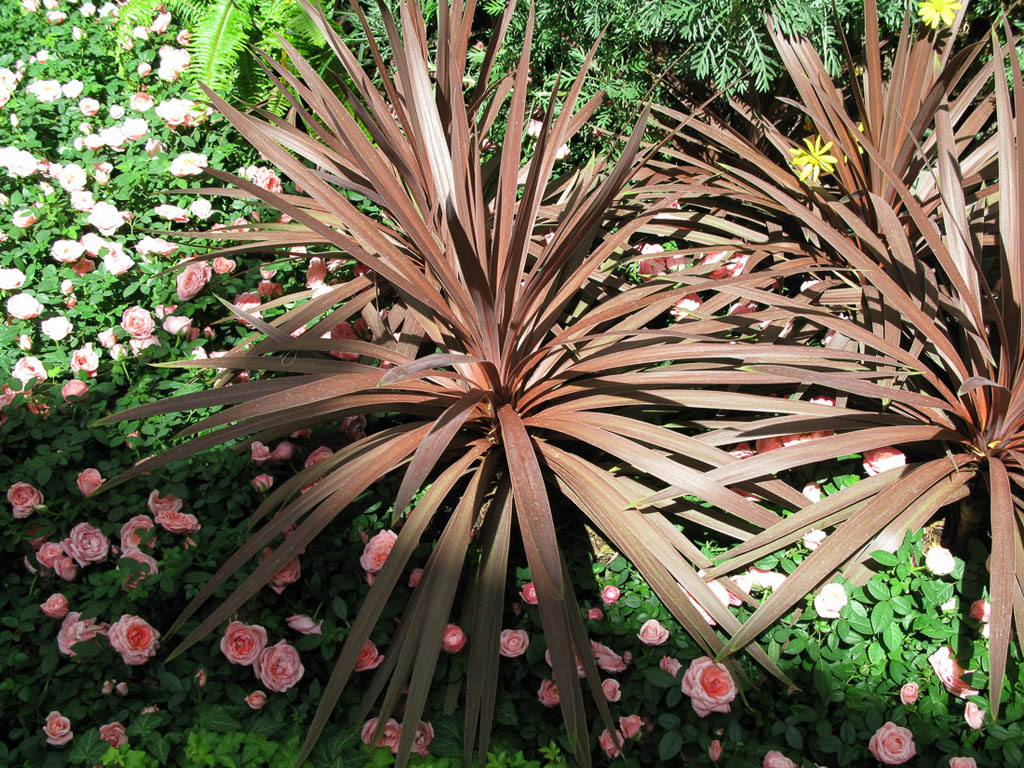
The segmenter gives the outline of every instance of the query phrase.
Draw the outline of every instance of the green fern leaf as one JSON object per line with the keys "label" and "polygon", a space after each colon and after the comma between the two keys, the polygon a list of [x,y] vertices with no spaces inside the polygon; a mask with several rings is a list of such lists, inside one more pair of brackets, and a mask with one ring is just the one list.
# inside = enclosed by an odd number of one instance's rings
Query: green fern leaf
{"label": "green fern leaf", "polygon": [[190,73],[196,83],[193,91],[198,95],[202,93],[197,83],[202,82],[215,91],[225,93],[234,86],[238,70],[238,63],[248,41],[253,22],[252,15],[248,7],[240,4],[239,0],[217,0],[203,16],[193,32],[190,50],[193,60]]}

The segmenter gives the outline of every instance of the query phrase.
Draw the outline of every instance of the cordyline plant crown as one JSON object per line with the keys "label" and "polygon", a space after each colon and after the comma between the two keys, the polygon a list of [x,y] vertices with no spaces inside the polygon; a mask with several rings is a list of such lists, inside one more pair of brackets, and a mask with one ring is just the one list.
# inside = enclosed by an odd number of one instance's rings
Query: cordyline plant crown
{"label": "cordyline plant crown", "polygon": [[[263,523],[193,600],[171,630],[176,630],[223,584],[291,525],[297,528],[179,645],[178,654],[230,617],[373,483],[404,466],[394,509],[398,518],[423,487],[345,640],[302,754],[308,754],[353,670],[356,659],[421,538],[438,537],[424,572],[365,698],[360,721],[379,700],[381,728],[408,684],[403,717],[417,723],[424,709],[446,625],[465,569],[470,571],[465,616],[471,651],[465,705],[466,760],[485,754],[492,722],[510,541],[518,535],[530,566],[569,739],[580,763],[589,765],[591,749],[576,656],[602,720],[615,733],[552,519],[554,488],[631,560],[706,654],[717,655],[725,645],[686,594],[705,607],[726,633],[740,630],[738,620],[720,603],[696,569],[713,565],[672,521],[686,522],[744,539],[781,519],[705,473],[738,463],[728,452],[659,424],[659,414],[729,404],[753,414],[771,407],[809,418],[827,413],[825,406],[727,391],[747,374],[723,372],[710,344],[692,343],[655,324],[686,291],[665,282],[637,285],[600,269],[648,219],[670,209],[671,190],[646,191],[636,175],[658,147],[641,150],[647,110],[613,166],[594,161],[581,171],[551,178],[558,151],[595,111],[600,95],[576,109],[584,72],[571,83],[560,106],[552,99],[531,157],[522,156],[533,11],[518,67],[509,75],[491,78],[491,65],[513,11],[510,3],[489,43],[475,88],[463,90],[474,3],[439,3],[434,64],[419,4],[403,2],[397,23],[382,5],[394,61],[386,65],[367,29],[380,91],[318,10],[306,6],[354,83],[354,92],[341,85],[344,101],[284,42],[299,77],[265,56],[268,72],[293,107],[294,124],[264,112],[242,113],[209,92],[213,105],[303,193],[272,193],[241,178],[212,169],[208,173],[236,187],[199,190],[262,201],[291,217],[291,223],[254,226],[243,232],[207,232],[201,236],[243,242],[207,255],[271,252],[284,256],[295,246],[318,246],[357,260],[373,274],[275,301],[289,310],[271,322],[235,309],[256,331],[227,356],[176,365],[281,374],[136,408],[111,419],[223,405],[223,409],[185,431],[193,438],[121,476],[123,480],[204,448],[237,439],[266,441],[359,414],[403,414],[401,422],[345,446],[274,490],[252,519]],[[754,480],[743,489],[795,509],[808,504],[802,495],[778,480]],[[681,502],[643,513],[630,503],[669,486],[715,506]],[[755,363],[796,360],[800,352],[745,347],[728,353]],[[507,102],[504,143],[487,156],[480,147]],[[387,216],[381,221],[353,206],[349,191],[370,200]],[[344,328],[355,317],[365,320],[373,339],[364,342]],[[415,728],[404,728],[399,749],[401,765],[409,755]],[[774,675],[783,676],[762,650],[751,644],[748,651]],[[732,281],[764,288],[771,280],[753,275]]]}

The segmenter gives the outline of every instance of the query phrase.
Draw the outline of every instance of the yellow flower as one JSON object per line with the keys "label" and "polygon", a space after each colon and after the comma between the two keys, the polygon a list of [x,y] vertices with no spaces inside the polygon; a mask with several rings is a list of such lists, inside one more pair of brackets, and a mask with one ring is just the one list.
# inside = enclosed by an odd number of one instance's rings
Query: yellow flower
{"label": "yellow flower", "polygon": [[838,161],[835,156],[828,154],[828,150],[833,146],[831,140],[823,145],[821,136],[816,136],[812,144],[810,137],[803,139],[807,149],[795,148],[790,148],[789,152],[793,155],[792,162],[795,169],[800,169],[798,175],[801,181],[810,181],[817,184],[821,173],[828,174],[833,172]]}
{"label": "yellow flower", "polygon": [[938,29],[940,22],[946,26],[951,26],[955,18],[957,12],[961,7],[959,0],[922,0],[918,6],[918,14],[924,24],[932,29]]}

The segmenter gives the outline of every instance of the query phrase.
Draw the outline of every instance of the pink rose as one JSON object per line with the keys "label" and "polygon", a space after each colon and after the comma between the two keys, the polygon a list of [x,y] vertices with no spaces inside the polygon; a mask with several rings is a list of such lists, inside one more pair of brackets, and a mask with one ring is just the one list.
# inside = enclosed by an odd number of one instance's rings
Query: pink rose
{"label": "pink rose", "polygon": [[978,695],[979,691],[969,686],[963,681],[962,676],[965,672],[953,657],[951,647],[944,646],[931,655],[928,660],[936,674],[950,693],[965,699],[974,695]]}
{"label": "pink rose", "polygon": [[709,757],[713,762],[717,762],[721,757],[723,751],[721,743],[718,739],[714,739],[709,746]]}
{"label": "pink rose", "polygon": [[375,644],[371,641],[367,640],[362,647],[353,668],[355,672],[374,669],[382,663],[384,656],[380,654]]}
{"label": "pink rose", "polygon": [[275,692],[283,693],[296,684],[302,678],[304,671],[298,653],[294,647],[282,640],[275,645],[265,648],[259,657],[254,667],[257,676],[265,687]]}
{"label": "pink rose", "polygon": [[266,693],[260,690],[256,690],[248,694],[245,699],[245,702],[251,709],[258,710],[262,708],[266,702],[267,697]]}
{"label": "pink rose", "polygon": [[213,261],[213,270],[218,274],[224,274],[233,272],[237,265],[235,261],[224,257],[216,257]]}
{"label": "pink rose", "polygon": [[628,739],[636,736],[640,731],[643,724],[642,719],[639,715],[634,714],[624,717],[620,715],[619,722],[619,728],[623,737]]}
{"label": "pink rose", "polygon": [[442,648],[445,652],[453,654],[462,650],[466,643],[466,637],[463,631],[459,626],[453,624],[449,624],[445,627],[442,639]]}
{"label": "pink rose", "polygon": [[908,682],[901,687],[900,692],[900,700],[905,705],[913,705],[917,701],[919,694],[919,685],[915,682]]}
{"label": "pink rose", "polygon": [[88,396],[88,384],[84,381],[76,379],[72,379],[63,385],[61,391],[62,397],[67,404],[76,401],[84,399]]}
{"label": "pink rose", "polygon": [[434,731],[430,722],[420,721],[414,736],[412,751],[424,757],[428,754],[428,747],[434,736]]}
{"label": "pink rose", "polygon": [[590,641],[592,651],[597,665],[602,670],[611,673],[623,672],[627,667],[624,659],[607,646],[593,640]]}
{"label": "pink rose", "polygon": [[602,609],[596,607],[588,609],[587,614],[587,619],[595,621],[601,621],[604,616]]}
{"label": "pink rose", "polygon": [[293,457],[295,448],[293,444],[286,440],[283,440],[270,452],[269,457],[271,461],[288,461]]}
{"label": "pink rose", "polygon": [[266,445],[258,441],[254,441],[250,445],[251,460],[258,465],[261,465],[270,459],[270,450]]}
{"label": "pink rose", "polygon": [[977,764],[975,759],[971,757],[952,757],[949,762],[949,768],[977,768]]}
{"label": "pink rose", "polygon": [[670,656],[663,656],[659,663],[659,667],[673,676],[676,677],[682,665],[680,661]]}
{"label": "pink rose", "polygon": [[517,657],[524,654],[529,644],[529,638],[528,634],[525,630],[505,629],[500,633],[499,653],[503,656],[511,658]]}
{"label": "pink rose", "polygon": [[765,755],[762,764],[762,768],[797,768],[796,764],[780,752],[776,750],[772,750]]}
{"label": "pink rose", "polygon": [[422,578],[423,570],[422,568],[414,568],[410,573],[408,584],[409,588],[415,588],[418,584],[421,578]]}
{"label": "pink rose", "polygon": [[194,153],[183,153],[172,160],[169,169],[170,173],[178,177],[182,177],[202,174],[207,165],[207,159],[206,155]]}
{"label": "pink rose", "polygon": [[916,755],[916,749],[913,739],[913,734],[907,729],[896,725],[890,721],[879,728],[869,741],[869,750],[878,761],[887,765],[898,765],[906,762]]}
{"label": "pink rose", "polygon": [[[380,736],[375,745],[377,747],[386,747],[396,753],[398,748],[401,732],[401,726],[395,719],[389,719],[384,726]],[[361,741],[365,744],[370,744],[378,724],[378,717],[367,720],[361,730]]]}
{"label": "pink rose", "polygon": [[691,703],[696,714],[701,717],[705,717],[712,712],[726,713],[730,711],[730,702],[735,698],[737,691],[735,684],[727,668],[722,664],[714,662],[710,657],[703,656],[693,660],[683,677],[681,684],[682,692],[691,697]]}
{"label": "pink rose", "polygon": [[233,621],[228,625],[220,642],[220,649],[230,663],[242,665],[254,665],[267,645],[267,631],[260,625],[246,625],[239,621]]}
{"label": "pink rose", "polygon": [[15,295],[8,299],[6,304],[7,312],[13,317],[17,319],[30,319],[38,316],[43,310],[43,305],[31,295],[27,293],[21,293]]}
{"label": "pink rose", "polygon": [[258,475],[252,479],[252,485],[256,490],[266,492],[274,485],[274,479],[271,475],[263,473],[263,474]]}
{"label": "pink rose", "polygon": [[146,534],[153,529],[154,523],[152,519],[145,515],[136,515],[123,524],[120,531],[120,540],[122,550],[129,550],[138,549],[141,545],[143,539],[149,539],[149,544],[152,544],[152,540]]}
{"label": "pink rose", "polygon": [[44,508],[45,500],[42,493],[28,483],[19,481],[11,485],[7,492],[7,498],[12,506],[12,515],[19,520],[28,516],[34,511]]}
{"label": "pink rose", "polygon": [[604,752],[609,758],[616,758],[620,753],[619,747],[623,741],[622,734],[617,730],[613,736],[606,728],[601,734],[599,738],[599,744]]}
{"label": "pink rose", "polygon": [[159,497],[159,490],[155,490],[150,493],[147,502],[147,506],[150,512],[155,516],[161,513],[172,513],[179,512],[182,508],[183,504],[182,500],[170,493],[163,497]]}
{"label": "pink rose", "polygon": [[17,361],[11,373],[12,377],[17,379],[22,382],[23,386],[27,386],[33,379],[44,382],[47,378],[47,374],[44,366],[38,358],[30,356],[21,358]]}
{"label": "pink rose", "polygon": [[520,595],[525,603],[529,605],[537,605],[537,598],[535,586],[532,581],[524,585],[520,591]]}
{"label": "pink rose", "polygon": [[939,546],[932,546],[925,554],[925,563],[927,568],[933,575],[940,576],[944,576],[950,574],[955,568],[955,559],[951,552],[946,548]]}
{"label": "pink rose", "polygon": [[55,619],[61,619],[65,617],[69,611],[67,598],[62,593],[54,593],[40,606],[42,611],[47,617]]}
{"label": "pink rose", "polygon": [[64,580],[69,581],[74,580],[77,575],[78,567],[73,559],[67,556],[63,556],[56,559],[54,563],[53,568],[58,577]]}
{"label": "pink rose", "polygon": [[558,706],[560,702],[558,690],[553,680],[546,679],[541,682],[538,692],[538,699],[542,705],[551,708]]}
{"label": "pink rose", "polygon": [[906,465],[906,456],[901,450],[889,446],[866,451],[863,456],[863,467],[866,473],[871,476]]}
{"label": "pink rose", "polygon": [[982,600],[977,600],[972,605],[970,611],[970,617],[978,621],[986,623],[990,622],[990,605],[988,601]]}
{"label": "pink rose", "polygon": [[322,621],[316,622],[310,617],[306,615],[293,615],[286,620],[289,628],[302,634],[311,634],[322,635]]}
{"label": "pink rose", "polygon": [[102,485],[104,479],[96,468],[87,468],[79,473],[76,480],[77,485],[81,493],[85,496],[90,496]]}
{"label": "pink rose", "polygon": [[849,601],[846,592],[842,584],[830,583],[823,588],[819,594],[815,597],[813,602],[815,610],[821,618],[835,619],[840,617],[842,610]]}
{"label": "pink rose", "polygon": [[63,555],[63,549],[59,543],[53,542],[44,542],[36,553],[36,559],[44,568],[53,569],[56,560]]}
{"label": "pink rose", "polygon": [[827,535],[823,530],[813,529],[804,534],[802,540],[807,549],[812,551],[817,549],[823,542],[826,539]]}
{"label": "pink rose", "polygon": [[669,638],[669,631],[655,619],[650,619],[643,624],[637,636],[643,644],[651,646],[664,644]]}
{"label": "pink rose", "polygon": [[603,588],[601,597],[603,602],[607,605],[613,605],[619,600],[621,593],[617,587],[613,585],[608,585]]}
{"label": "pink rose", "polygon": [[46,735],[46,739],[47,743],[53,746],[60,746],[69,742],[73,737],[70,720],[62,715],[57,711],[51,711],[46,718],[43,730]]}
{"label": "pink rose", "polygon": [[112,747],[117,748],[128,742],[126,731],[124,725],[119,722],[115,721],[99,727],[99,734],[101,739],[109,743]]}
{"label": "pink rose", "polygon": [[80,523],[72,528],[68,539],[64,541],[65,550],[80,566],[84,567],[91,563],[97,563],[106,560],[109,552],[109,539],[97,528],[88,523]]}
{"label": "pink rose", "polygon": [[139,306],[134,306],[125,310],[122,315],[121,326],[131,337],[138,339],[142,339],[151,336],[155,328],[155,323],[149,311]]}
{"label": "pink rose", "polygon": [[75,373],[83,371],[89,374],[90,378],[95,376],[99,365],[99,358],[91,342],[83,347],[72,352],[70,360],[70,368]]}
{"label": "pink rose", "polygon": [[137,549],[126,549],[122,554],[118,567],[119,571],[122,570],[124,564],[120,561],[129,560],[133,560],[146,566],[145,573],[136,568],[132,572],[128,572],[123,580],[122,585],[125,589],[134,590],[145,576],[157,574],[159,570],[157,562],[152,556]]}
{"label": "pink rose", "polygon": [[211,279],[212,273],[210,264],[205,261],[200,262],[192,262],[179,273],[176,278],[177,296],[180,301],[187,301],[196,296]]}
{"label": "pink rose", "polygon": [[375,574],[381,570],[397,539],[397,534],[390,530],[383,530],[371,538],[366,544],[359,560],[361,566],[366,572]]}
{"label": "pink rose", "polygon": [[620,685],[618,681],[612,678],[609,678],[602,681],[602,690],[607,700],[611,702],[618,702],[621,698],[621,694]]}
{"label": "pink rose", "polygon": [[195,515],[166,509],[161,509],[155,513],[154,521],[168,532],[182,534],[197,533],[202,527]]}
{"label": "pink rose", "polygon": [[978,707],[974,702],[967,702],[964,715],[966,721],[970,728],[976,730],[981,728],[983,724],[985,712]]}
{"label": "pink rose", "polygon": [[[299,559],[295,558],[287,563],[272,577],[268,583],[269,587],[278,594],[282,594],[285,588],[289,585],[297,582],[301,575],[301,564]],[[269,556],[272,551],[269,547],[264,550],[264,560]]]}
{"label": "pink rose", "polygon": [[324,460],[333,455],[333,451],[329,448],[325,446],[320,446],[309,455],[304,463],[304,467],[309,467]]}
{"label": "pink rose", "polygon": [[160,633],[143,619],[137,616],[125,614],[109,628],[107,635],[112,648],[121,655],[126,664],[135,666],[143,664],[156,653]]}
{"label": "pink rose", "polygon": [[191,330],[192,322],[191,317],[170,315],[163,320],[162,327],[167,333],[174,335],[186,334]]}
{"label": "pink rose", "polygon": [[80,642],[88,642],[94,639],[97,635],[105,633],[107,629],[106,625],[97,624],[94,619],[80,620],[81,612],[69,612],[64,618],[57,637],[58,650],[64,655],[74,658],[73,646]]}

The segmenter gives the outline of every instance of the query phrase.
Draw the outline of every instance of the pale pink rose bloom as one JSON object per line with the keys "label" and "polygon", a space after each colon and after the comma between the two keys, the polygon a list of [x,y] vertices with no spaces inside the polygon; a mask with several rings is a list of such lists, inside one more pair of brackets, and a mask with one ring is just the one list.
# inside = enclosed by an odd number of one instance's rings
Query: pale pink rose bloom
{"label": "pale pink rose bloom", "polygon": [[617,730],[613,736],[606,728],[601,734],[599,738],[599,744],[606,755],[610,758],[616,758],[620,753],[619,745],[623,742],[622,734]]}
{"label": "pale pink rose bloom", "polygon": [[152,67],[149,63],[145,62],[140,62],[137,67],[137,74],[141,77],[145,77],[149,75],[152,71]]}
{"label": "pale pink rose bloom", "polygon": [[61,96],[61,90],[59,81],[55,80],[38,80],[31,83],[25,90],[34,96],[39,102],[50,102],[54,101]]}
{"label": "pale pink rose bloom", "polygon": [[[234,271],[237,265],[235,261],[233,260],[222,257],[216,257],[212,262],[213,270],[218,274],[226,274]],[[236,305],[238,303],[236,299]]]}
{"label": "pale pink rose bloom", "polygon": [[171,13],[164,11],[160,11],[149,28],[149,31],[155,34],[163,34],[167,32],[171,22]]}
{"label": "pale pink rose bloom", "polygon": [[383,530],[371,538],[367,543],[359,560],[361,567],[368,573],[378,573],[392,550],[397,539],[397,534],[390,530]]}
{"label": "pale pink rose bloom", "polygon": [[196,296],[209,281],[212,275],[211,267],[209,262],[191,262],[183,271],[179,272],[176,278],[178,300],[186,301]]}
{"label": "pale pink rose bloom", "polygon": [[42,567],[49,569],[53,569],[56,560],[63,555],[63,549],[59,543],[55,542],[43,542],[40,546],[36,553],[36,559]]}
{"label": "pale pink rose bloom", "polygon": [[150,157],[166,152],[166,145],[163,141],[153,138],[147,140],[145,146],[145,150]]}
{"label": "pale pink rose bloom", "polygon": [[20,228],[28,228],[39,220],[34,213],[28,209],[22,209],[15,212],[11,218],[13,226]]}
{"label": "pale pink rose bloom", "polygon": [[170,164],[169,171],[172,175],[179,177],[198,175],[202,174],[203,169],[207,167],[207,159],[206,155],[194,153],[185,153],[176,157]]}
{"label": "pale pink rose bloom", "polygon": [[23,351],[31,351],[33,344],[32,339],[26,334],[20,334],[18,338],[18,347]]}
{"label": "pale pink rose bloom", "polygon": [[452,654],[457,653],[462,650],[466,643],[466,635],[460,627],[454,624],[447,624],[444,630],[442,638],[442,649],[446,652]]}
{"label": "pale pink rose bloom", "polygon": [[137,616],[125,614],[109,628],[107,636],[112,648],[121,655],[124,662],[129,665],[136,666],[143,664],[155,655],[158,644],[160,633],[143,619]]}
{"label": "pale pink rose bloom", "polygon": [[107,626],[96,623],[94,619],[80,620],[81,612],[70,612],[64,618],[57,639],[58,649],[61,654],[71,657],[76,656],[72,649],[74,645],[80,642],[90,642],[98,635],[103,634],[107,631]]}
{"label": "pale pink rose bloom", "polygon": [[19,520],[27,517],[34,511],[44,508],[45,500],[42,493],[29,483],[19,481],[11,485],[7,491],[7,500],[12,504],[12,515]]}
{"label": "pale pink rose bloom", "polygon": [[541,704],[550,708],[558,706],[560,701],[557,687],[553,681],[549,679],[542,680],[538,692],[538,699]]}
{"label": "pale pink rose bloom", "polygon": [[42,321],[40,326],[43,333],[49,338],[54,341],[61,341],[69,335],[73,328],[72,324],[68,321],[66,317],[59,316]]}
{"label": "pale pink rose bloom", "polygon": [[[115,689],[118,693],[122,697],[126,696],[128,691],[128,687],[126,682],[120,682],[116,684]],[[147,711],[144,708],[143,712]]]}
{"label": "pale pink rose bloom", "polygon": [[975,758],[969,757],[951,757],[949,764],[949,768],[978,768]]}
{"label": "pale pink rose bloom", "polygon": [[520,591],[520,595],[523,600],[523,602],[529,605],[537,605],[537,597],[535,585],[531,581],[530,583],[525,584]]}
{"label": "pale pink rose bloom", "polygon": [[[128,573],[122,582],[122,586],[127,589],[132,590],[136,588],[142,579],[149,575],[156,575],[159,571],[158,563],[152,556],[138,549],[130,548],[123,551],[121,557],[121,561],[128,559],[133,560],[146,566],[145,573],[133,568],[134,573]],[[122,570],[122,564],[119,560],[118,569]],[[124,570],[128,571],[127,566]]]}
{"label": "pale pink rose bloom", "polygon": [[619,728],[623,737],[627,739],[635,737],[640,731],[643,725],[642,718],[637,714],[619,717]]}
{"label": "pale pink rose bloom", "polygon": [[[386,747],[392,750],[393,753],[397,753],[401,732],[401,727],[399,723],[392,718],[385,723],[380,736],[374,746],[379,747]],[[367,720],[361,730],[361,739],[362,743],[369,745],[377,728],[378,722],[378,717]]]}
{"label": "pale pink rose bloom", "polygon": [[524,654],[529,644],[529,638],[528,634],[525,630],[509,629],[505,629],[500,633],[499,651],[500,655],[511,658],[517,657]]}
{"label": "pale pink rose bloom", "polygon": [[913,741],[913,734],[907,729],[896,725],[890,721],[881,726],[869,740],[869,751],[878,761],[887,765],[899,765],[905,763],[916,755],[916,747]]}
{"label": "pale pink rose bloom", "polygon": [[[138,141],[145,137],[149,132],[149,126],[147,121],[143,118],[130,118],[125,120],[121,128],[124,135],[129,141]],[[98,182],[102,184],[106,182]]]}
{"label": "pale pink rose bloom", "polygon": [[722,664],[714,662],[710,657],[704,656],[693,659],[681,681],[681,691],[690,697],[692,706],[698,716],[705,717],[713,712],[726,713],[730,712],[730,702],[735,698],[737,691],[735,684],[727,668]]}
{"label": "pale pink rose bloom", "polygon": [[107,236],[113,235],[125,222],[124,215],[112,204],[105,202],[99,202],[94,205],[90,214],[87,218],[87,222],[98,230],[102,235]]}
{"label": "pale pink rose bloom", "polygon": [[134,110],[140,112],[148,111],[154,104],[154,100],[148,93],[142,92],[137,92],[130,97],[129,106]]}
{"label": "pale pink rose bloom", "polygon": [[26,278],[25,274],[16,268],[2,268],[0,271],[0,290],[13,290],[21,287],[24,283]]}
{"label": "pale pink rose bloom", "polygon": [[98,727],[98,731],[101,739],[109,743],[111,747],[117,748],[127,743],[128,741],[125,727],[122,723],[115,721]]}
{"label": "pale pink rose bloom", "polygon": [[176,244],[160,238],[155,238],[151,236],[144,236],[135,246],[136,252],[143,256],[150,255],[155,255],[168,256],[174,253],[178,247]]}
{"label": "pale pink rose bloom", "polygon": [[762,768],[797,768],[797,764],[777,750],[772,750],[765,755],[762,764]]}
{"label": "pale pink rose bloom", "polygon": [[668,630],[655,619],[648,619],[642,626],[637,636],[643,644],[651,646],[664,644],[669,638],[670,634]]}
{"label": "pale pink rose bloom", "polygon": [[849,601],[844,587],[840,584],[832,583],[825,586],[815,598],[813,602],[815,610],[821,618],[835,619],[840,617],[842,609]]}
{"label": "pale pink rose bloom", "polygon": [[417,727],[413,740],[412,751],[423,757],[428,757],[428,747],[434,737],[434,731],[430,722],[420,721]]}
{"label": "pale pink rose bloom", "polygon": [[170,315],[164,319],[162,326],[163,330],[173,335],[187,334],[191,330],[192,324],[192,319],[188,317]]}
{"label": "pale pink rose bloom", "polygon": [[268,643],[266,630],[261,625],[246,625],[239,621],[233,621],[228,625],[220,642],[220,649],[230,663],[242,665],[254,665]]}
{"label": "pale pink rose bloom", "polygon": [[56,711],[51,711],[46,718],[43,730],[46,736],[47,743],[53,746],[61,746],[69,742],[73,737],[70,720]]}
{"label": "pale pink rose bloom", "polygon": [[186,534],[195,533],[201,530],[201,525],[195,515],[167,509],[162,509],[154,513],[154,521],[169,533]]}
{"label": "pale pink rose bloom", "polygon": [[940,546],[933,546],[925,553],[925,562],[926,566],[931,573],[937,576],[944,576],[950,574],[955,568],[955,560],[951,552],[947,549]]}
{"label": "pale pink rose bloom", "polygon": [[311,634],[322,635],[322,620],[317,622],[307,615],[292,615],[285,621],[291,629],[302,634]]}
{"label": "pale pink rose bloom", "polygon": [[254,666],[255,673],[265,687],[272,691],[282,693],[297,684],[304,674],[304,668],[295,648],[282,640],[275,645],[265,648]]}
{"label": "pale pink rose bloom", "polygon": [[258,465],[261,465],[270,459],[270,450],[266,445],[259,441],[255,441],[250,444],[251,460]]}
{"label": "pale pink rose bloom", "polygon": [[596,607],[588,609],[587,614],[587,619],[595,621],[601,621],[604,616],[602,609]]}
{"label": "pale pink rose bloom", "polygon": [[709,757],[713,762],[717,762],[721,758],[723,750],[720,740],[714,739],[709,746]]}
{"label": "pale pink rose bloom", "polygon": [[64,540],[64,549],[80,566],[84,567],[92,563],[102,562],[106,560],[109,552],[109,540],[98,528],[88,523],[83,522],[76,525],[71,530],[68,538]]}
{"label": "pale pink rose bloom", "polygon": [[601,594],[602,600],[605,605],[614,605],[619,599],[621,595],[619,588],[613,585],[606,585],[603,589]]}
{"label": "pale pink rose bloom", "polygon": [[152,519],[145,515],[135,515],[122,525],[120,532],[121,549],[126,551],[139,549],[143,541],[147,540],[150,545],[154,542],[148,534],[155,527]]}
{"label": "pale pink rose bloom", "polygon": [[83,470],[77,475],[76,482],[81,493],[85,496],[90,496],[102,485],[104,479],[96,468],[88,468]]}
{"label": "pale pink rose bloom", "polygon": [[137,339],[145,338],[151,335],[155,328],[155,323],[149,311],[139,306],[134,306],[125,310],[122,315],[121,326],[129,335]]}
{"label": "pale pink rose bloom", "polygon": [[263,473],[253,478],[252,481],[253,487],[257,490],[266,492],[274,485],[274,479],[270,474]]}
{"label": "pale pink rose bloom", "polygon": [[312,257],[309,262],[306,277],[306,286],[309,288],[314,288],[322,285],[327,275],[327,270],[326,265],[323,259],[318,257]]}
{"label": "pale pink rose bloom", "polygon": [[609,678],[602,681],[602,690],[607,700],[611,702],[618,702],[621,698],[621,692],[619,682],[613,678]]}
{"label": "pale pink rose bloom", "polygon": [[890,446],[865,451],[863,458],[863,467],[866,473],[871,476],[906,465],[906,455],[900,450]]}
{"label": "pale pink rose bloom", "polygon": [[88,398],[88,383],[77,379],[72,379],[65,383],[62,387],[61,391],[62,397],[66,403],[74,402]]}
{"label": "pale pink rose bloom", "polygon": [[72,581],[76,578],[78,571],[78,567],[73,559],[68,556],[60,556],[54,563],[53,569],[58,577],[67,581]]}
{"label": "pale pink rose bloom", "polygon": [[70,193],[84,190],[87,180],[87,176],[85,170],[77,164],[72,163],[62,167],[57,176],[58,182],[63,189]]}
{"label": "pale pink rose bloom", "polygon": [[804,534],[802,539],[805,546],[810,550],[816,550],[823,542],[826,539],[827,535],[823,530],[813,529],[808,531]]}
{"label": "pale pink rose bloom", "polygon": [[179,512],[183,506],[182,500],[170,493],[163,497],[159,497],[159,490],[155,490],[150,493],[147,502],[147,506],[150,512],[155,516],[162,512],[166,513],[171,512]]}
{"label": "pale pink rose bloom", "polygon": [[204,220],[210,217],[213,211],[210,201],[203,198],[199,198],[192,202],[189,208],[190,213],[197,218]]}
{"label": "pale pink rose bloom", "polygon": [[670,313],[675,320],[679,321],[683,320],[699,308],[703,302],[696,293],[688,293],[677,301],[670,310]]}
{"label": "pale pink rose bloom", "polygon": [[62,619],[68,614],[69,608],[67,599],[62,593],[54,593],[40,606],[42,611],[47,617],[55,619]]}
{"label": "pale pink rose bloom", "polygon": [[95,376],[98,369],[99,361],[98,354],[94,351],[92,343],[90,342],[79,349],[72,352],[70,360],[70,367],[73,372],[85,371],[91,377]]}
{"label": "pale pink rose bloom", "polygon": [[27,356],[19,359],[12,370],[11,376],[21,381],[23,386],[27,386],[33,379],[44,382],[47,378],[47,374],[45,368],[40,360],[32,356]]}
{"label": "pale pink rose bloom", "polygon": [[970,728],[976,730],[981,728],[983,724],[985,712],[978,707],[974,702],[967,702],[964,715],[966,721]]}
{"label": "pale pink rose bloom", "polygon": [[6,303],[6,307],[8,314],[17,319],[30,319],[38,316],[43,310],[42,304],[30,294],[26,293],[19,293],[9,298]]}
{"label": "pale pink rose bloom", "polygon": [[680,661],[673,657],[667,656],[663,656],[659,662],[659,666],[662,670],[666,671],[674,677],[676,677],[682,666]]}
{"label": "pale pink rose bloom", "polygon": [[375,644],[372,641],[368,640],[364,642],[353,668],[356,672],[371,670],[376,668],[384,661],[384,656],[380,654]]}
{"label": "pale pink rose bloom", "polygon": [[77,210],[83,212],[90,212],[95,209],[96,203],[92,193],[86,190],[77,190],[70,193],[72,206]]}
{"label": "pale pink rose bloom", "polygon": [[626,668],[626,663],[624,659],[607,646],[591,639],[590,644],[597,666],[605,672],[614,673],[623,672]]}
{"label": "pale pink rose bloom", "polygon": [[423,572],[423,568],[414,568],[410,573],[408,584],[409,588],[415,588],[418,584],[422,576]]}
{"label": "pale pink rose bloom", "polygon": [[154,211],[158,216],[167,220],[177,222],[188,222],[189,214],[187,210],[178,206],[166,204],[155,206]]}
{"label": "pale pink rose bloom", "polygon": [[[284,565],[271,579],[267,585],[278,594],[282,594],[285,588],[289,585],[297,582],[301,575],[301,564],[299,559],[295,558]],[[265,559],[270,556],[272,549],[268,547],[264,551],[263,558]]]}
{"label": "pale pink rose bloom", "polygon": [[283,440],[270,452],[269,457],[271,461],[288,461],[294,456],[294,445],[287,440]]}
{"label": "pale pink rose bloom", "polygon": [[21,178],[26,178],[34,174],[38,168],[38,164],[34,155],[30,152],[24,150],[20,150],[13,146],[10,146],[0,149],[0,166],[6,168],[11,175]]}
{"label": "pale pink rose bloom", "polygon": [[919,685],[915,682],[908,682],[901,687],[900,692],[900,700],[905,705],[914,705],[918,699],[919,693]]}
{"label": "pale pink rose bloom", "polygon": [[253,710],[259,710],[265,705],[267,697],[265,692],[260,690],[256,690],[247,695],[244,702]]}

